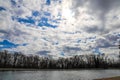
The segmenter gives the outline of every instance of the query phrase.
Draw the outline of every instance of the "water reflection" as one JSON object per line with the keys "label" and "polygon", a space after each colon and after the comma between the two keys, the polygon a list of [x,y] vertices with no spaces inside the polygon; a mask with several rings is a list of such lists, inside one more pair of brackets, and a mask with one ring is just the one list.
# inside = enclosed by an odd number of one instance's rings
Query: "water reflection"
{"label": "water reflection", "polygon": [[69,70],[65,71],[10,71],[0,72],[0,80],[92,80],[98,78],[111,77],[116,76],[120,76],[120,70]]}

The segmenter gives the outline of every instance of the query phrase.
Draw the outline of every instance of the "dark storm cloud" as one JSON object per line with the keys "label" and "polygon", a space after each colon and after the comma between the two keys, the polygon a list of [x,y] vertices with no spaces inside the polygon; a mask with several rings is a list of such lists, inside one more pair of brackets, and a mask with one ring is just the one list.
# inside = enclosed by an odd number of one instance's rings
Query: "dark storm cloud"
{"label": "dark storm cloud", "polygon": [[81,50],[82,49],[78,47],[74,47],[67,46],[63,47],[63,51],[66,53],[73,53],[73,54]]}
{"label": "dark storm cloud", "polygon": [[119,3],[120,5],[120,0],[90,0],[90,3],[91,9],[96,10],[100,10],[105,13],[106,11],[107,13],[110,9],[119,7],[120,6]]}
{"label": "dark storm cloud", "polygon": [[72,5],[74,6],[71,8],[77,8],[84,5],[85,4],[87,0],[73,0]]}
{"label": "dark storm cloud", "polygon": [[[102,32],[103,28],[102,30],[101,27],[96,25],[97,26],[92,26],[86,27],[85,25],[85,28],[82,29],[89,33],[95,33]],[[105,33],[109,32],[107,31],[107,30],[103,32]]]}
{"label": "dark storm cloud", "polygon": [[113,46],[111,42],[110,42],[105,39],[98,39],[96,42],[97,46],[95,47],[100,48],[105,48],[112,47]]}
{"label": "dark storm cloud", "polygon": [[[110,12],[108,11],[115,9],[119,9],[120,5],[120,0],[91,0],[89,7],[90,5],[90,8],[89,8],[92,12],[93,13],[97,14],[98,17],[101,21],[102,22],[101,29],[103,32],[106,28],[106,21],[107,21],[105,16]],[[99,12],[101,13],[98,13]]]}
{"label": "dark storm cloud", "polygon": [[[105,33],[106,32],[106,28],[107,20],[106,16],[109,12],[109,11],[113,10],[117,10],[115,11],[119,10],[120,6],[120,0],[77,0],[75,1],[73,0],[73,7],[72,8],[75,12],[75,17],[77,17],[79,13],[79,10],[76,10],[80,7],[85,7],[89,10],[86,12],[90,15],[93,15],[97,17],[97,19],[98,17],[101,22],[101,25],[96,27],[95,26],[96,31],[98,31],[102,33]],[[93,31],[92,31],[94,27],[92,29],[88,29],[88,31],[90,31],[95,32]]]}
{"label": "dark storm cloud", "polygon": [[[96,15],[97,11],[101,11],[101,15],[103,15],[103,16],[109,11],[112,9],[116,8],[119,9],[118,7],[120,7],[120,0],[77,0],[75,1],[73,0],[73,7],[71,8],[76,9],[79,7],[83,7],[87,2],[89,4],[86,6],[90,11],[91,9],[93,13],[91,14],[95,13]],[[100,15],[99,17],[101,17]]]}
{"label": "dark storm cloud", "polygon": [[18,37],[20,37],[22,35],[29,35],[27,36],[31,35],[27,33],[16,28],[13,29],[15,30],[2,30],[1,28],[0,33],[4,34],[5,35],[1,36],[4,40],[5,39],[11,40],[13,38],[11,36],[15,35],[13,36]]}
{"label": "dark storm cloud", "polygon": [[46,54],[51,52],[50,51],[44,50],[42,51],[38,51],[37,54],[42,55],[48,55]]}
{"label": "dark storm cloud", "polygon": [[[115,47],[116,45],[115,43],[118,43],[118,39],[120,39],[120,37],[118,36],[118,33],[117,34],[108,34],[108,35],[104,36],[104,39],[98,39],[98,40],[96,40],[96,44],[97,46],[96,46],[97,48],[108,48],[108,47]],[[116,42],[114,43],[114,42]]]}
{"label": "dark storm cloud", "polygon": [[7,34],[8,32],[4,30],[0,30],[0,33]]}
{"label": "dark storm cloud", "polygon": [[111,42],[117,42],[118,40],[119,39],[120,39],[119,33],[117,33],[113,35],[106,35],[105,38]]}

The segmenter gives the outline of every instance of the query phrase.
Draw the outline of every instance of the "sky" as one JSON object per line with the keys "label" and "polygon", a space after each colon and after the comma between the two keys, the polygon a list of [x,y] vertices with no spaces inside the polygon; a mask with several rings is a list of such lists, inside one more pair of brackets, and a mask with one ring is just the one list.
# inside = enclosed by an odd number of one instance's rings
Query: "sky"
{"label": "sky", "polygon": [[120,0],[0,0],[0,50],[4,50],[21,52],[25,54],[32,54],[47,55],[56,56],[68,56],[93,53],[96,54],[100,54],[104,53],[108,54],[113,53],[117,54],[118,50],[117,46],[120,39]]}

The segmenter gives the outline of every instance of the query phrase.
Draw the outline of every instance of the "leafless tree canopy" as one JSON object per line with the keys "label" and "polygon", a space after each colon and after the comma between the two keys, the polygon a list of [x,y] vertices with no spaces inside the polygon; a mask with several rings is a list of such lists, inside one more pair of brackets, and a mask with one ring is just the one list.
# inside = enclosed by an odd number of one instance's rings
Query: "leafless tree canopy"
{"label": "leafless tree canopy", "polygon": [[0,68],[28,68],[43,69],[74,69],[89,68],[120,68],[120,57],[119,57],[120,55],[118,56],[119,60],[115,61],[114,59],[111,59],[104,55],[105,54],[101,55],[77,55],[72,57],[66,58],[50,59],[52,58],[46,57],[40,57],[35,55],[34,57],[33,55],[27,56],[19,52],[12,53],[8,53],[8,51],[4,50],[6,51],[1,51],[0,54]]}

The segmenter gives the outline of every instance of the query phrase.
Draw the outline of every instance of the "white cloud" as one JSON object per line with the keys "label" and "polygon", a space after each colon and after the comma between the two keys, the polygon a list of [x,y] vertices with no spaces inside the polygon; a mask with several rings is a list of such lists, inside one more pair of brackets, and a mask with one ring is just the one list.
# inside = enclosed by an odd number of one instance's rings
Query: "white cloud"
{"label": "white cloud", "polygon": [[[110,41],[106,37],[106,35],[111,35],[116,32],[119,32],[117,33],[118,35],[120,30],[119,28],[120,23],[119,25],[120,14],[119,16],[120,11],[111,7],[110,6],[110,10],[105,13],[106,12],[102,12],[104,13],[105,24],[101,18],[100,20],[100,15],[99,11],[103,11],[102,10],[101,6],[97,7],[96,6],[96,5],[91,6],[92,3],[90,1],[86,0],[85,1],[87,2],[84,2],[84,0],[80,0],[81,3],[78,3],[79,0],[65,0],[61,3],[56,3],[52,0],[51,5],[45,5],[45,0],[26,0],[19,2],[19,0],[18,0],[17,5],[21,6],[20,7],[16,7],[11,5],[10,0],[5,0],[7,1],[0,0],[0,5],[6,8],[6,11],[1,11],[0,14],[0,41],[7,39],[17,44],[28,43],[28,45],[26,46],[20,46],[16,48],[12,49],[13,50],[21,51],[26,54],[36,53],[36,52],[45,50],[51,52],[47,54],[54,55],[59,55],[63,51],[66,46],[71,47],[73,47],[69,49],[72,49],[78,47],[82,49],[75,54],[78,54],[83,52],[86,53],[91,53],[93,48],[97,46],[102,43],[101,41],[98,45],[97,41],[103,39],[106,41]],[[11,17],[13,17],[11,16],[23,18],[30,17],[32,16],[32,11],[36,11],[40,12],[41,15],[37,16],[38,17],[33,17],[34,20],[36,20],[35,25],[29,25],[29,26],[24,23],[20,23],[16,20],[13,21]],[[54,24],[58,26],[57,28],[51,28],[44,26],[44,30],[43,31],[43,27],[38,27],[37,24],[38,24],[41,17],[45,17],[48,18],[50,24]],[[47,12],[51,13],[51,16],[45,16],[43,12]],[[55,23],[49,20],[51,20],[52,18],[53,20],[60,19],[57,21],[61,23]],[[69,50],[71,51],[66,52],[66,55],[69,55],[69,53],[73,53],[74,55],[74,50]],[[90,39],[88,38],[92,37],[96,37],[97,38]],[[97,12],[93,9],[99,9]],[[105,6],[107,10],[109,6]],[[93,4],[97,4],[99,3],[95,3]],[[93,8],[93,6],[95,7],[97,8]],[[105,26],[104,28],[103,23]],[[106,43],[102,44],[105,45],[105,44]],[[83,3],[85,4],[80,4]],[[79,42],[77,41],[80,40]]]}

